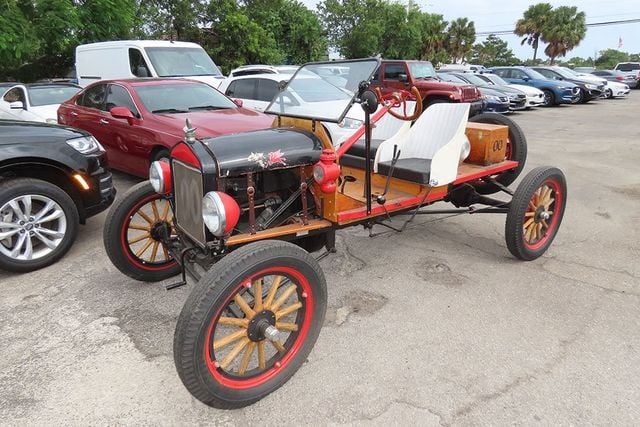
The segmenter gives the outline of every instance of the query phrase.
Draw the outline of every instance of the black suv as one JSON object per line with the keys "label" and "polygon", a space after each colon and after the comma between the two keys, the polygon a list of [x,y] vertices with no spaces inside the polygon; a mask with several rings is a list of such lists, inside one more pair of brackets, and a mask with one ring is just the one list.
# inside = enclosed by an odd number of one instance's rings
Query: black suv
{"label": "black suv", "polygon": [[28,122],[0,121],[0,269],[18,272],[32,271],[53,263],[63,256],[72,245],[78,230],[78,224],[109,207],[115,198],[111,174],[108,170],[105,151],[89,133],[72,128]]}
{"label": "black suv", "polygon": [[535,66],[529,67],[551,80],[567,81],[576,84],[580,89],[578,96],[574,103],[585,103],[602,96],[606,88],[604,82],[597,82],[589,78],[583,78],[570,70],[562,67],[552,66]]}

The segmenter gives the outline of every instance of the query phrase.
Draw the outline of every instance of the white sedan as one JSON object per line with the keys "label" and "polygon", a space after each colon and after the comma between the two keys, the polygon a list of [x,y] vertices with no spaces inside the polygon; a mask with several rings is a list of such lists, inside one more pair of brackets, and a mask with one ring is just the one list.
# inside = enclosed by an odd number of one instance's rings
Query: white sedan
{"label": "white sedan", "polygon": [[[228,77],[217,89],[232,99],[241,100],[244,107],[263,112],[279,92],[278,86],[280,81],[287,82],[293,74],[255,74],[236,77]],[[334,146],[339,146],[363,124],[364,114],[360,105],[356,104],[348,111],[346,117],[339,123],[322,122],[328,132]],[[327,85],[326,89],[336,91],[344,97],[351,98],[347,95],[334,86]],[[309,79],[310,83],[317,84],[319,81]],[[298,79],[298,83],[305,82],[304,78]],[[303,106],[304,102],[292,100]]]}
{"label": "white sedan", "polygon": [[544,93],[540,90],[534,87],[525,85],[513,84],[506,81],[496,74],[490,73],[479,74],[479,77],[486,79],[493,83],[497,85],[505,85],[521,91],[526,94],[526,107],[533,107],[542,105],[544,102]]}
{"label": "white sedan", "polygon": [[604,92],[603,97],[609,99],[609,98],[624,97],[630,94],[630,88],[627,84],[611,81],[606,81],[606,87]]}
{"label": "white sedan", "polygon": [[80,86],[69,83],[45,83],[23,84],[16,83],[11,85],[5,84],[0,85],[0,119],[24,121],[41,122],[57,124],[57,111],[60,104],[65,101],[73,97],[77,92],[81,90]]}

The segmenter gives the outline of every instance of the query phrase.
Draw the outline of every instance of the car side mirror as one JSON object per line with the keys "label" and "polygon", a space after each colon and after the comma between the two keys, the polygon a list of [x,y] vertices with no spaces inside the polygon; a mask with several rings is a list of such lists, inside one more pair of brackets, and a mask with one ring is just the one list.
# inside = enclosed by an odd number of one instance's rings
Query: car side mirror
{"label": "car side mirror", "polygon": [[235,104],[239,107],[243,107],[243,100],[239,99],[232,99],[232,100],[234,103]]}
{"label": "car side mirror", "polygon": [[525,82],[530,80],[530,78],[526,76],[522,78],[523,82],[524,80]]}
{"label": "car side mirror", "polygon": [[398,76],[398,80],[401,82],[407,82],[408,80],[407,74],[399,74]]}
{"label": "car side mirror", "polygon": [[111,116],[115,118],[123,119],[127,120],[129,124],[132,124],[134,117],[133,113],[127,108],[125,107],[113,107],[110,111]]}
{"label": "car side mirror", "polygon": [[9,104],[10,109],[25,109],[24,105],[22,101],[14,101]]}

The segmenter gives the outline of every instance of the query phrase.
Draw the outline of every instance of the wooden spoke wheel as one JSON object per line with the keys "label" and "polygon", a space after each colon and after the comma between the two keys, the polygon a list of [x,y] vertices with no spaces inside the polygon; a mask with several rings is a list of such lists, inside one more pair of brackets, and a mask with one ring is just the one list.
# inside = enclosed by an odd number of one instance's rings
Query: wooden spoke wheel
{"label": "wooden spoke wheel", "polygon": [[540,167],[530,172],[523,180],[515,192],[507,217],[506,226],[506,239],[508,248],[514,256],[524,260],[531,260],[539,257],[547,250],[555,236],[562,220],[566,201],[566,181],[562,172],[558,168]]}
{"label": "wooden spoke wheel", "polygon": [[181,269],[162,242],[164,237],[175,235],[175,231],[172,226],[173,214],[169,201],[154,191],[148,181],[139,184],[131,188],[122,199],[118,200],[110,210],[105,224],[104,235],[104,242],[107,253],[114,264],[120,271],[137,280],[150,281],[163,280],[179,273]]}
{"label": "wooden spoke wheel", "polygon": [[324,277],[316,261],[304,250],[290,243],[277,241],[262,241],[247,245],[233,252],[214,265],[200,281],[188,299],[180,315],[174,340],[174,356],[178,372],[187,389],[197,398],[208,405],[220,408],[234,408],[249,405],[280,387],[293,375],[306,359],[316,340],[323,322],[326,305],[326,286]]}

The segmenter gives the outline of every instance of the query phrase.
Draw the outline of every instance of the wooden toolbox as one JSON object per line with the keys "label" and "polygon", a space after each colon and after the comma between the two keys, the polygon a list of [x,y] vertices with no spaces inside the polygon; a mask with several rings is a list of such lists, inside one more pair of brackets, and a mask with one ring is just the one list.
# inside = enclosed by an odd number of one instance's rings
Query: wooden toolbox
{"label": "wooden toolbox", "polygon": [[508,137],[508,126],[469,122],[466,128],[466,134],[470,142],[471,150],[466,162],[483,165],[488,165],[500,162],[505,160]]}

